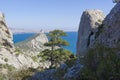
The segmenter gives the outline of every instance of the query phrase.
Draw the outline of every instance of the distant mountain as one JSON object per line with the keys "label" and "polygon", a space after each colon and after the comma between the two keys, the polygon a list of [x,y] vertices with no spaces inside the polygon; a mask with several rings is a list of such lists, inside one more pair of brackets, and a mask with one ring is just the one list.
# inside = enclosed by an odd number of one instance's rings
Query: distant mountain
{"label": "distant mountain", "polygon": [[16,34],[25,33],[38,33],[43,32],[42,28],[41,30],[37,30],[33,29],[33,30],[28,29],[16,28],[11,28],[9,29],[13,32],[12,33]]}

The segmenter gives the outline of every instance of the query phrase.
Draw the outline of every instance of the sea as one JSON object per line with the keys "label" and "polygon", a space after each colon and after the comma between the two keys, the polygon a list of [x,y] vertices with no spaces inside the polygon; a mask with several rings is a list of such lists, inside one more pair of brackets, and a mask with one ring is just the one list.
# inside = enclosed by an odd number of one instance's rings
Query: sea
{"label": "sea", "polygon": [[[64,49],[66,49],[70,51],[74,54],[76,54],[76,50],[77,36],[77,32],[66,32],[67,36],[65,37],[61,37],[65,40],[68,41],[70,45],[69,46],[65,46]],[[34,35],[36,34],[34,33],[22,33],[18,34],[13,34],[13,39],[14,43],[17,43],[25,40],[33,36]]]}

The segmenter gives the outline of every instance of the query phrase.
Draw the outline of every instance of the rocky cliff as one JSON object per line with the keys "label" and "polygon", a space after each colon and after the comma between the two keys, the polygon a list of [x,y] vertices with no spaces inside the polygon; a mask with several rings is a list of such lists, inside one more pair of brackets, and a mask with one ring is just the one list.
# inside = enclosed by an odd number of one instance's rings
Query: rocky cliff
{"label": "rocky cliff", "polygon": [[82,56],[84,56],[84,52],[85,53],[87,49],[92,47],[97,43],[102,44],[107,47],[114,48],[120,44],[120,22],[119,24],[120,20],[120,3],[117,3],[107,16],[106,16],[104,20],[104,16],[102,12],[98,10],[91,10],[83,12],[83,13],[80,24],[78,34],[77,49],[77,55]]}
{"label": "rocky cliff", "polygon": [[5,21],[4,14],[2,13],[0,13],[0,64],[7,64],[12,65],[17,68],[20,67],[20,63],[17,59],[17,57],[13,54],[15,49],[13,43],[12,39],[12,35],[9,29],[8,28],[8,27]]}
{"label": "rocky cliff", "polygon": [[14,50],[14,46],[12,40],[12,34],[8,28],[4,18],[4,14],[2,13],[0,13],[0,48],[2,52],[2,49],[6,49],[4,50],[9,51],[12,53]]}
{"label": "rocky cliff", "polygon": [[[3,65],[10,65],[18,69],[20,69],[24,67],[25,68],[26,66],[26,68],[30,67],[37,68],[38,66],[41,67],[49,67],[48,65],[50,64],[47,62],[41,62],[40,64],[39,60],[35,60],[38,58],[33,55],[29,56],[23,53],[22,50],[19,49],[21,48],[17,49],[16,49],[13,43],[12,34],[10,30],[9,30],[7,25],[5,21],[4,14],[0,13],[0,68]],[[31,38],[35,38],[27,42],[25,40],[24,43],[24,45],[23,45],[22,44],[19,46],[25,49],[23,50],[27,49],[31,49],[40,51],[44,49],[43,46],[44,43],[48,41],[47,36],[46,38],[45,34],[39,34],[37,35]],[[35,42],[39,41],[41,42],[37,43]],[[24,46],[25,45],[27,45],[26,47]],[[29,44],[32,43],[32,45]],[[39,38],[38,36],[39,35]]]}
{"label": "rocky cliff", "polygon": [[120,44],[120,3],[117,3],[111,11],[106,17],[101,26],[101,27],[98,32],[100,34],[96,36],[98,36],[96,40],[97,40],[97,42],[101,43],[108,47],[112,47],[111,48],[115,47]]}
{"label": "rocky cliff", "polygon": [[77,49],[77,55],[83,56],[85,51],[87,50],[90,45],[94,42],[96,33],[98,31],[98,27],[102,24],[102,20],[103,21],[105,16],[104,15],[102,11],[100,10],[87,10],[83,12],[80,23],[78,33]]}
{"label": "rocky cliff", "polygon": [[[48,38],[47,38],[46,34],[41,32],[42,33],[38,33],[29,38],[22,42],[20,42],[16,44],[15,45],[16,48],[18,53],[19,54],[19,52],[22,56],[24,53],[24,56],[28,56],[27,57],[32,59],[32,61],[35,61],[33,63],[29,62],[30,61],[26,61],[28,64],[27,65],[30,63],[32,63],[30,64],[36,63],[36,67],[39,67],[37,66],[44,68],[48,68],[50,66],[50,62],[49,61],[45,61],[41,62],[42,60],[42,58],[37,56],[39,55],[39,53],[45,49],[50,49],[50,47],[43,46],[45,45],[43,44],[48,42]],[[23,53],[21,54],[20,52],[21,52]],[[19,57],[21,55],[18,56]],[[22,61],[24,61],[23,59]]]}
{"label": "rocky cliff", "polygon": [[23,53],[31,55],[36,55],[42,51],[43,50],[48,48],[50,47],[43,46],[45,45],[43,44],[48,42],[48,38],[47,38],[46,34],[42,33],[37,33],[39,34],[36,34],[28,39],[22,42],[20,42],[16,44],[15,43],[16,48],[20,49]]}

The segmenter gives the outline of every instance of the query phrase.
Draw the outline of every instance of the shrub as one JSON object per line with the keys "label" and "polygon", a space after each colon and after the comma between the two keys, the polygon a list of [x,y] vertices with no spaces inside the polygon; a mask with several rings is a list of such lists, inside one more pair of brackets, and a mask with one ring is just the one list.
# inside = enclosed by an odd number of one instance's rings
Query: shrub
{"label": "shrub", "polygon": [[67,59],[65,63],[69,66],[67,67],[71,67],[75,64],[74,63],[77,59],[78,58],[74,55],[72,53],[69,57],[68,61]]}
{"label": "shrub", "polygon": [[[73,56],[74,58],[74,56],[70,51],[62,49],[63,50],[60,49],[54,50],[54,53],[52,55],[52,60],[54,61],[52,61],[54,65],[53,67],[58,67],[58,65],[62,64],[60,63],[65,63],[66,61],[66,63],[72,59],[71,57]],[[51,59],[51,54],[50,53],[51,51],[47,49],[43,51],[37,56],[42,58],[42,61],[50,61]]]}
{"label": "shrub", "polygon": [[103,46],[99,44],[94,48],[89,50],[85,57],[83,62],[82,62],[84,66],[84,67],[81,73],[80,74],[79,78],[76,80],[83,80],[81,79],[86,80],[119,80],[120,78],[120,56],[118,56],[118,54],[116,53],[118,53],[120,49],[119,47],[115,48],[108,48]]}
{"label": "shrub", "polygon": [[23,54],[22,51],[16,48],[15,51],[17,57],[18,55]]}
{"label": "shrub", "polygon": [[30,69],[24,69],[17,71],[12,71],[7,74],[7,76],[9,79],[10,80],[27,80],[33,75],[36,70],[32,68],[28,68]]}
{"label": "shrub", "polygon": [[8,58],[5,58],[4,61],[7,62],[8,62]]}
{"label": "shrub", "polygon": [[13,66],[8,64],[0,64],[0,68],[3,68],[9,70],[7,71],[11,71],[17,69]]}
{"label": "shrub", "polygon": [[38,61],[38,57],[37,56],[33,56],[31,57],[34,62],[37,62]]}

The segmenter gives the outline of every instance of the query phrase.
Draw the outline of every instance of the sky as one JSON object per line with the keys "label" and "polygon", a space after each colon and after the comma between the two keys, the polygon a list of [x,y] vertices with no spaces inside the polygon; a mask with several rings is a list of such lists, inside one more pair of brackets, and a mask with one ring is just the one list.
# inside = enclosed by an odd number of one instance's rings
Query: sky
{"label": "sky", "polygon": [[38,29],[48,30],[59,29],[73,31],[77,31],[79,26],[80,18],[82,14],[82,12],[86,10],[87,9],[99,9],[101,10],[106,14],[104,15],[108,14],[115,4],[115,3],[112,2],[112,0],[0,0],[0,11],[4,13],[6,20],[7,23],[9,27],[14,28],[31,29],[40,30]]}

